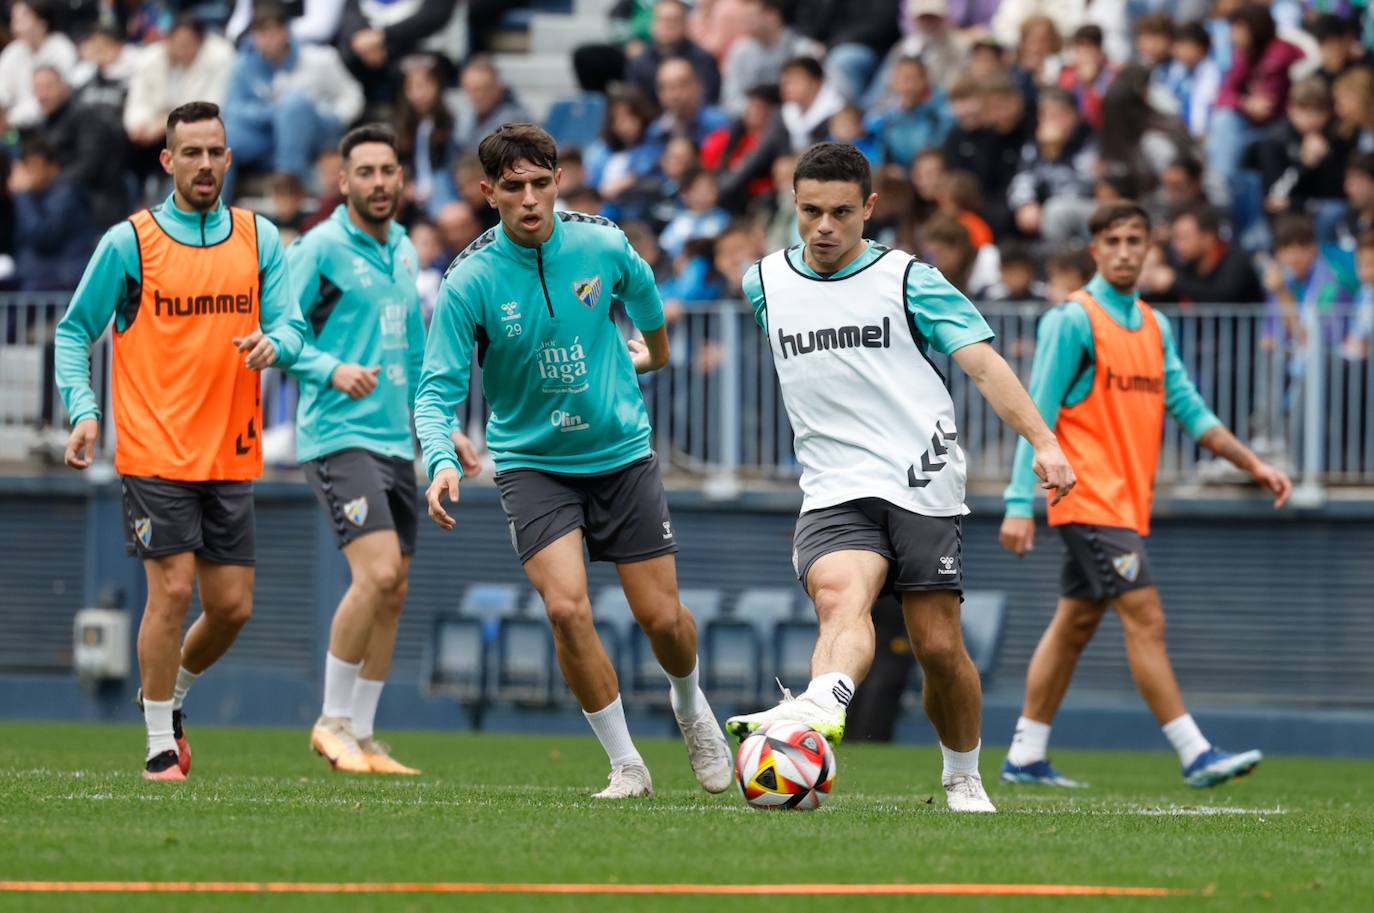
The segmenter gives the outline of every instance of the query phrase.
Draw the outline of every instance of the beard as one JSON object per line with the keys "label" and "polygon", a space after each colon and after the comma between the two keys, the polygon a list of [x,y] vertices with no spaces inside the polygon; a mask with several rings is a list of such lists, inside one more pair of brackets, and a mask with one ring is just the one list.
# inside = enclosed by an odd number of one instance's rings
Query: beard
{"label": "beard", "polygon": [[374,224],[381,224],[391,220],[395,215],[399,207],[400,198],[398,194],[392,194],[390,200],[390,204],[382,215],[377,215],[372,206],[372,196],[350,195],[350,202],[354,211],[364,220]]}

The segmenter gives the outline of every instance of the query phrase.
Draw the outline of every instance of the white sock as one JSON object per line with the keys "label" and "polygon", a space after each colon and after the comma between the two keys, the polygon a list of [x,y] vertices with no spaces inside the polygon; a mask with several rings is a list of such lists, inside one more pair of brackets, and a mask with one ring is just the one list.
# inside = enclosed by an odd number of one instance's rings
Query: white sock
{"label": "white sock", "polygon": [[172,722],[173,700],[154,701],[144,698],[143,707],[147,732],[147,752],[146,759],[150,759],[166,751],[177,751]]}
{"label": "white sock", "polygon": [[192,673],[183,667],[179,667],[174,688],[173,709],[178,710],[182,709],[186,695],[201,673]]}
{"label": "white sock", "polygon": [[347,663],[328,653],[326,659],[324,690],[323,716],[349,718],[352,711],[353,694],[362,663]]}
{"label": "white sock", "polygon": [[686,719],[694,718],[698,713],[704,698],[699,687],[699,662],[697,662],[687,676],[678,677],[664,671],[670,682],[672,704],[677,714]]}
{"label": "white sock", "polygon": [[1164,733],[1178,754],[1182,764],[1185,768],[1211,747],[1190,714],[1185,714],[1165,724],[1162,728]]}
{"label": "white sock", "polygon": [[805,694],[823,707],[837,710],[846,709],[854,695],[855,683],[849,676],[843,673],[828,673],[814,677],[810,683]]}
{"label": "white sock", "polygon": [[942,778],[946,780],[955,775],[979,773],[978,763],[981,746],[981,741],[972,750],[965,752],[958,752],[948,748],[942,742],[940,746],[943,758],[943,765]]}
{"label": "white sock", "polygon": [[1051,728],[1051,724],[1039,722],[1022,716],[1018,720],[1007,758],[1013,765],[1023,766],[1046,759],[1047,749]]}
{"label": "white sock", "polygon": [[608,706],[594,712],[589,712],[584,709],[584,715],[607,754],[613,768],[633,764],[643,764],[642,759],[632,741],[625,719],[621,698],[619,694]]}
{"label": "white sock", "polygon": [[355,738],[360,741],[373,736],[376,711],[385,682],[358,677],[354,688],[351,707],[352,729]]}

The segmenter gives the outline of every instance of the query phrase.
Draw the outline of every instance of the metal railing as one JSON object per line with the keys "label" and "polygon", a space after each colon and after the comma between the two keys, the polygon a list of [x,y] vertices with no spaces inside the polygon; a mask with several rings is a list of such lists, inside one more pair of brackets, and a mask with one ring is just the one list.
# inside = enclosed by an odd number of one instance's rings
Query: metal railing
{"label": "metal railing", "polygon": [[[1342,312],[1304,314],[1305,344],[1285,337],[1282,325],[1266,316],[1262,307],[1207,306],[1169,313],[1181,358],[1203,397],[1223,421],[1267,458],[1281,462],[1317,496],[1321,485],[1374,484],[1374,359],[1353,357],[1343,344],[1352,316]],[[725,481],[790,478],[797,474],[791,432],[774,375],[769,347],[748,309],[735,302],[719,302],[690,310],[671,326],[672,360],[664,369],[641,380],[659,454],[678,470]],[[67,423],[52,373],[52,332],[65,307],[66,295],[5,295],[0,304],[0,459],[24,458],[26,447],[43,435],[58,439]],[[1016,436],[1003,424],[964,375],[938,356],[934,358],[949,379],[972,483],[999,483],[1008,476]],[[996,335],[995,344],[1022,379],[1029,379],[1041,306],[997,304],[980,307]],[[1163,485],[1227,474],[1224,467],[1203,466],[1198,446],[1171,421],[1166,426],[1159,476]],[[283,432],[294,416],[295,385],[278,371],[264,373],[264,424],[269,434]],[[487,414],[479,370],[474,364],[473,397],[460,409],[464,424],[480,442]],[[110,401],[108,332],[92,353],[95,388],[103,406]],[[107,455],[113,447],[112,422],[104,423],[102,445]]]}

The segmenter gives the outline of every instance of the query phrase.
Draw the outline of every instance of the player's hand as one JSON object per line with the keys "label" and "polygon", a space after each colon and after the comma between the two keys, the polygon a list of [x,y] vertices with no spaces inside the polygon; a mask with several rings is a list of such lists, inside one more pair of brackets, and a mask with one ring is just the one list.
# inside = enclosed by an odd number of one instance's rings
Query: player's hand
{"label": "player's hand", "polygon": [[1251,471],[1253,478],[1258,485],[1275,496],[1274,509],[1280,508],[1288,501],[1293,488],[1291,480],[1285,473],[1273,466],[1263,461],[1258,461]]}
{"label": "player's hand", "polygon": [[459,431],[454,431],[451,436],[461,466],[465,477],[473,477],[479,475],[483,469],[479,453],[476,447],[469,438]]}
{"label": "player's hand", "polygon": [[1033,518],[1007,516],[1001,526],[999,536],[1002,547],[1018,557],[1022,557],[1033,550],[1035,534],[1035,522]]}
{"label": "player's hand", "polygon": [[1048,492],[1053,491],[1049,504],[1056,504],[1071,491],[1076,483],[1076,474],[1056,441],[1051,440],[1035,448],[1032,468],[1042,482],[1042,488]]}
{"label": "player's hand", "polygon": [[275,345],[271,341],[261,330],[256,330],[246,336],[233,338],[232,342],[239,352],[248,352],[245,365],[251,370],[260,371],[276,363],[277,357]]}
{"label": "player's hand", "polygon": [[97,420],[88,418],[80,421],[72,428],[65,450],[64,459],[67,466],[81,471],[92,464],[94,447],[99,435],[99,426]]}
{"label": "player's hand", "polygon": [[627,346],[631,356],[632,364],[637,374],[643,374],[653,370],[650,353],[644,341],[636,338],[627,340]]}
{"label": "player's hand", "polygon": [[460,495],[460,480],[457,469],[445,468],[438,473],[432,481],[426,492],[429,517],[444,530],[454,529],[455,521],[442,505],[442,498],[446,493],[450,502],[454,504],[458,503]]}
{"label": "player's hand", "polygon": [[377,388],[380,366],[369,368],[355,364],[339,364],[330,376],[330,385],[355,400],[363,398]]}

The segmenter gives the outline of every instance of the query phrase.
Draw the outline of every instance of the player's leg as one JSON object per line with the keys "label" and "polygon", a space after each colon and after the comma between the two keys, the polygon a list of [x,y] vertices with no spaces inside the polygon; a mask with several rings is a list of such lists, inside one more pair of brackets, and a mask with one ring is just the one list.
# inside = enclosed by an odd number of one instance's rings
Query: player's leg
{"label": "player's leg", "polygon": [[144,561],[147,590],[147,599],[138,634],[137,647],[141,684],[138,700],[144,715],[147,732],[147,751],[144,777],[150,779],[184,779],[186,772],[181,766],[174,716],[174,692],[181,655],[181,631],[191,600],[195,577],[195,556],[190,551]]}
{"label": "player's leg", "polygon": [[1259,751],[1229,753],[1215,747],[1204,736],[1187,710],[1167,652],[1165,637],[1166,622],[1158,589],[1151,585],[1121,593],[1112,602],[1122,622],[1128,660],[1134,682],[1178,754],[1185,778],[1193,786],[1211,786],[1248,773],[1263,759]]}
{"label": "player's leg", "polygon": [[978,766],[982,702],[979,675],[964,645],[960,620],[960,596],[956,590],[925,590],[902,592],[903,612],[914,651],[923,671],[923,706],[939,737],[943,760],[942,780],[950,810],[976,812],[996,811],[984,791]]}
{"label": "player's leg", "polygon": [[374,729],[376,712],[389,670],[408,587],[408,576],[411,560],[410,554],[403,554],[401,560],[401,581],[393,597],[382,605],[373,625],[353,694],[351,720],[354,735],[372,772],[417,776],[419,770],[400,763],[391,757],[389,746],[374,737]]}
{"label": "player's leg", "polygon": [[610,785],[596,797],[609,799],[653,795],[650,775],[629,733],[620,696],[616,672],[594,626],[586,576],[582,530],[576,527],[539,549],[524,562],[525,573],[543,600],[553,634],[558,663],[591,728],[607,753],[611,766]]}

